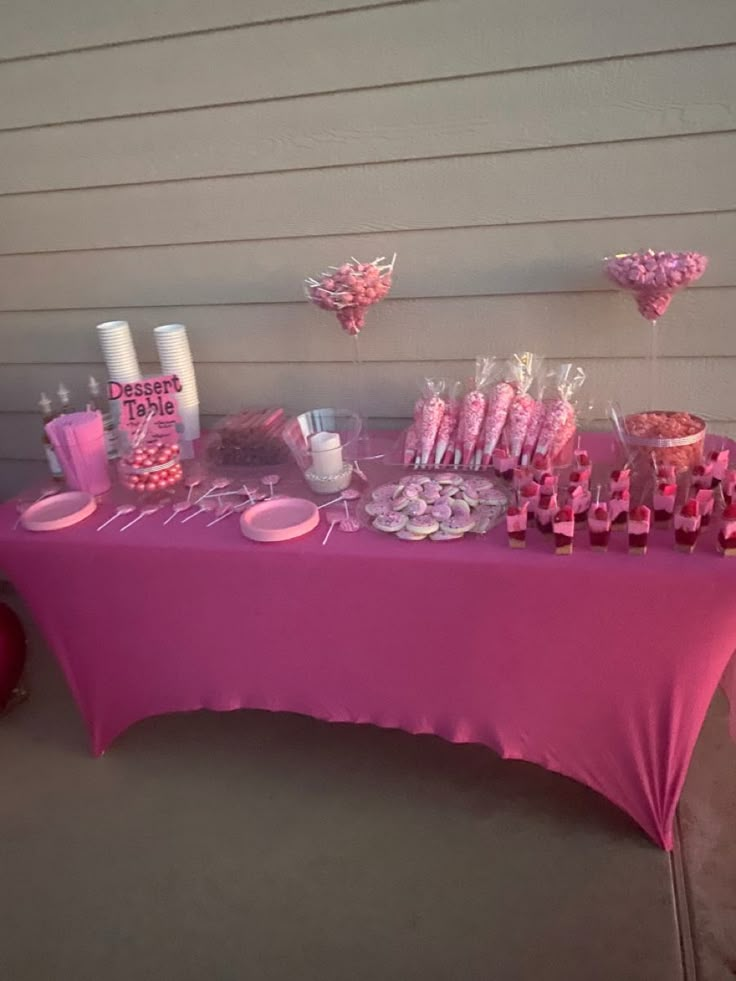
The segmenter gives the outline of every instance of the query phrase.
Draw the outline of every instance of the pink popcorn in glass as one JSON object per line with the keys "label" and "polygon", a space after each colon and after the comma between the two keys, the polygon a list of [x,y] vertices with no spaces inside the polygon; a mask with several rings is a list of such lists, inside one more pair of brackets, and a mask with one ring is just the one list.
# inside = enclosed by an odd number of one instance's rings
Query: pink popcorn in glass
{"label": "pink popcorn in glass", "polygon": [[620,287],[633,293],[639,312],[647,321],[656,321],[665,313],[674,293],[700,278],[707,267],[708,258],[696,252],[655,252],[650,251],[621,254],[606,260],[605,269],[608,276]]}
{"label": "pink popcorn in glass", "polygon": [[654,457],[658,467],[665,465],[673,466],[679,472],[701,463],[706,428],[703,419],[686,412],[649,411],[627,415],[624,419],[627,445],[635,463],[648,467]]}

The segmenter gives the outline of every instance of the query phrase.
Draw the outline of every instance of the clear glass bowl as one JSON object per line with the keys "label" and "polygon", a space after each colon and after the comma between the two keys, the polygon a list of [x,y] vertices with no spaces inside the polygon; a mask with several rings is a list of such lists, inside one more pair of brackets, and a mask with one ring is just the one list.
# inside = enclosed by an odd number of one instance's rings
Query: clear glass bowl
{"label": "clear glass bowl", "polygon": [[363,426],[361,418],[351,410],[323,408],[304,412],[287,423],[283,431],[283,438],[311,489],[316,493],[332,494],[346,488],[352,479],[359,441]]}

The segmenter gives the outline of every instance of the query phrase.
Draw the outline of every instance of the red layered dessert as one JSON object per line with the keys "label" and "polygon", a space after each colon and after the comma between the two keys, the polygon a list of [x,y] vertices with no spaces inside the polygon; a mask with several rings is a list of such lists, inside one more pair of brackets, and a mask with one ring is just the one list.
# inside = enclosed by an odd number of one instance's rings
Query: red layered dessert
{"label": "red layered dessert", "polygon": [[592,478],[592,465],[589,455],[586,451],[578,449],[574,451],[575,462],[575,466],[569,477],[570,484],[583,484],[589,489]]}
{"label": "red layered dessert", "polygon": [[713,482],[716,487],[723,481],[729,466],[730,453],[728,449],[714,450],[708,455],[708,461],[712,467]]}
{"label": "red layered dessert", "polygon": [[510,506],[506,515],[506,522],[509,545],[513,548],[526,548],[526,537],[528,518],[528,504],[524,503],[520,507],[514,506]]}
{"label": "red layered dessert", "polygon": [[731,504],[736,496],[736,470],[728,470],[722,481],[722,487],[725,504],[727,505]]}
{"label": "red layered dessert", "polygon": [[514,459],[504,447],[497,447],[492,454],[492,466],[497,476],[509,482],[512,480],[515,463]]}
{"label": "red layered dessert", "polygon": [[535,514],[537,526],[542,533],[549,534],[552,532],[553,519],[557,509],[557,499],[556,494],[552,493],[544,494],[540,494]]}
{"label": "red layered dessert", "polygon": [[614,494],[630,490],[631,471],[627,468],[612,471],[610,477],[610,493],[613,498]]}
{"label": "red layered dessert", "polygon": [[701,521],[697,502],[694,498],[686,502],[675,515],[674,519],[675,535],[675,549],[689,554],[694,551],[699,534]]}
{"label": "red layered dessert", "polygon": [[532,465],[534,478],[537,482],[541,482],[541,477],[550,470],[550,460],[548,456],[538,454],[533,458]]}
{"label": "red layered dessert", "polygon": [[658,484],[653,496],[654,519],[656,527],[664,528],[668,526],[675,509],[677,491],[677,487],[676,483],[669,483],[663,482]]}
{"label": "red layered dessert", "polygon": [[519,494],[521,501],[526,504],[530,515],[534,515],[537,508],[540,495],[540,485],[532,480],[521,487]]}
{"label": "red layered dessert", "polygon": [[570,490],[570,502],[576,523],[581,523],[586,520],[591,503],[592,497],[590,492],[586,486],[580,484]]}
{"label": "red layered dessert", "polygon": [[609,543],[611,527],[610,516],[606,504],[597,504],[589,513],[588,517],[589,539],[592,551],[607,551]]}
{"label": "red layered dessert", "polygon": [[560,555],[572,555],[575,525],[573,512],[571,506],[566,506],[557,511],[554,517],[553,524],[555,547],[555,554]]}
{"label": "red layered dessert", "polygon": [[532,469],[529,467],[520,466],[514,467],[513,474],[513,486],[516,490],[520,490],[524,486],[534,480]]}
{"label": "red layered dessert", "polygon": [[701,520],[701,527],[707,527],[710,523],[713,514],[715,501],[715,493],[713,489],[700,488],[695,492],[694,497],[698,505],[698,509]]}
{"label": "red layered dessert", "polygon": [[643,505],[634,508],[629,512],[628,523],[628,536],[629,554],[634,554],[641,555],[646,554],[650,532],[651,516],[651,512],[649,508]]}
{"label": "red layered dessert", "polygon": [[669,484],[676,484],[677,478],[675,465],[660,464],[657,469],[656,473],[657,481]]}
{"label": "red layered dessert", "polygon": [[696,489],[711,489],[713,485],[713,465],[709,463],[707,464],[700,464],[693,467],[691,471],[691,486]]}
{"label": "red layered dessert", "polygon": [[722,514],[720,527],[718,537],[718,550],[726,557],[736,557],[736,501],[726,507]]}
{"label": "red layered dessert", "polygon": [[609,504],[609,513],[611,521],[611,526],[613,530],[625,530],[627,524],[630,499],[630,495],[628,489],[613,492]]}

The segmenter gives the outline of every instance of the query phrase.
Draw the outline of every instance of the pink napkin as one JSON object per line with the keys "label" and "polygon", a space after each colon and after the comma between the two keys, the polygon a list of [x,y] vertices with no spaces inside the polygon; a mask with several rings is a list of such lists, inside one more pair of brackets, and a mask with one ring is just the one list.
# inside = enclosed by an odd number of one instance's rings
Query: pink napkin
{"label": "pink napkin", "polygon": [[44,426],[60,463],[68,486],[72,489],[84,491],[94,495],[105,493],[111,486],[104,435],[102,416],[97,410],[60,415]]}

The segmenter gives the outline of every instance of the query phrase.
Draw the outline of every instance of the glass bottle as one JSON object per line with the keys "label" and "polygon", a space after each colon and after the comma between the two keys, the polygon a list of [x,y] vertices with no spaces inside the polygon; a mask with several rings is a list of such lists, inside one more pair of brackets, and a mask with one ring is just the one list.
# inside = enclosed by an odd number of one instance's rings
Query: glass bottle
{"label": "glass bottle", "polygon": [[74,409],[70,401],[70,392],[63,383],[61,383],[58,390],[58,394],[60,402],[60,410],[59,414],[69,414],[74,412]]}
{"label": "glass bottle", "polygon": [[116,429],[108,406],[103,402],[100,391],[100,385],[94,377],[90,376],[89,381],[89,393],[88,408],[93,411],[99,411],[102,417],[106,450],[108,459],[112,460],[118,458],[117,436]]}
{"label": "glass bottle", "polygon": [[38,403],[41,409],[43,421],[43,432],[42,441],[45,454],[50,472],[54,479],[59,480],[63,479],[63,472],[53,446],[45,429],[46,424],[56,418],[57,413],[52,410],[51,402],[48,398],[45,393],[41,393],[40,399]]}

